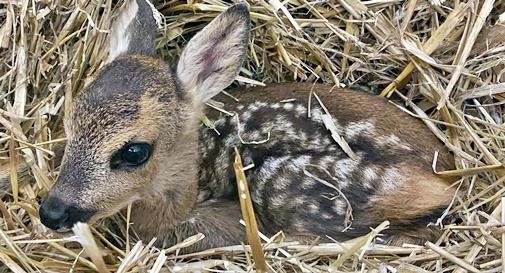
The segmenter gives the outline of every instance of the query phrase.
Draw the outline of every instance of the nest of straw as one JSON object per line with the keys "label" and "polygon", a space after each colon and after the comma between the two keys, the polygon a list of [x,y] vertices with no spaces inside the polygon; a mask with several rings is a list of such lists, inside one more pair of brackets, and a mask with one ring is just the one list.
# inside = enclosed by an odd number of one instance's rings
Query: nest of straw
{"label": "nest of straw", "polygon": [[[359,89],[393,98],[412,114],[422,119],[438,138],[454,153],[456,169],[439,174],[458,178],[454,184],[463,194],[454,200],[447,213],[459,218],[457,225],[448,225],[438,241],[424,245],[384,246],[374,243],[373,239],[386,225],[381,225],[365,237],[349,242],[310,245],[267,238],[261,250],[266,258],[254,267],[251,247],[241,245],[182,255],[178,250],[202,237],[198,234],[181,244],[162,250],[154,248],[150,242],[138,242],[129,230],[125,217],[117,215],[93,227],[81,225],[75,227],[75,237],[49,239],[38,218],[38,202],[47,192],[59,170],[54,161],[54,147],[63,141],[62,118],[72,99],[103,63],[105,41],[111,21],[122,1],[102,0],[42,0],[36,1],[0,0],[0,86],[1,94],[0,135],[2,167],[10,171],[13,188],[0,202],[0,272],[66,272],[70,271],[167,272],[223,271],[244,272],[263,267],[275,272],[338,272],[343,271],[400,272],[500,272],[505,262],[505,198],[505,170],[502,164],[505,157],[505,128],[504,123],[505,73],[505,2],[492,0],[455,1],[427,0],[338,0],[320,1],[290,0],[250,1],[253,26],[249,57],[236,84],[296,81],[321,82]],[[159,53],[167,60],[175,60],[187,40],[230,4],[219,0],[171,1],[154,3],[165,16],[165,24],[158,41]],[[22,186],[13,170],[23,164],[29,165],[30,183]]]}

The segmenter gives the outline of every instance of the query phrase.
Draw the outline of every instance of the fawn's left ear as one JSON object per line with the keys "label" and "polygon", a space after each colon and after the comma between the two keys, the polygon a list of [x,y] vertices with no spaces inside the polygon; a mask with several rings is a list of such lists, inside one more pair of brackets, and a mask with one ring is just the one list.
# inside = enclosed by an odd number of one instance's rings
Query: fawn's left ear
{"label": "fawn's left ear", "polygon": [[155,37],[161,23],[161,15],[148,0],[127,0],[125,4],[114,21],[111,28],[109,38],[109,54],[107,64],[119,56],[125,54],[131,54],[154,55],[155,49]]}
{"label": "fawn's left ear", "polygon": [[246,56],[250,30],[250,23],[249,10],[247,4],[237,4],[229,8],[217,17],[192,38],[184,50],[179,60],[177,68],[177,75],[185,91],[189,93],[192,97],[194,105],[201,105],[230,85],[238,74],[243,61]]}

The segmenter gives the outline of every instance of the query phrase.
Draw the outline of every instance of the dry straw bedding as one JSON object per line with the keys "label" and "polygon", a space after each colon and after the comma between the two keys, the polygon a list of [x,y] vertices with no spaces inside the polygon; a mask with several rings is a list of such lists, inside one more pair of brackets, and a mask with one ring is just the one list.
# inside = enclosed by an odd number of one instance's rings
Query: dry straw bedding
{"label": "dry straw bedding", "polygon": [[[410,113],[422,119],[433,132],[455,155],[456,170],[439,174],[459,178],[453,186],[461,189],[462,195],[455,199],[447,213],[460,219],[457,224],[444,227],[445,232],[438,241],[422,246],[410,245],[391,247],[374,244],[373,238],[384,225],[359,240],[344,243],[304,245],[267,239],[264,249],[268,269],[277,272],[324,272],[328,271],[419,272],[500,272],[505,261],[504,241],[505,201],[502,197],[505,190],[505,170],[502,165],[505,155],[505,129],[504,125],[505,77],[505,2],[490,0],[461,1],[387,0],[329,0],[308,2],[304,0],[250,1],[254,29],[250,44],[249,57],[236,84],[249,84],[257,82],[315,81],[355,88],[392,97]],[[0,0],[0,88],[1,92],[0,133],[2,168],[7,171],[27,163],[29,167],[28,185],[18,187],[16,181],[27,178],[11,172],[14,190],[0,200],[0,272],[29,272],[108,271],[131,272],[193,272],[197,270],[244,272],[254,270],[251,253],[246,246],[235,246],[181,256],[178,251],[183,245],[161,250],[150,247],[149,242],[137,243],[134,235],[128,236],[125,216],[118,215],[94,227],[78,226],[75,237],[49,239],[37,216],[38,199],[46,193],[58,171],[52,150],[63,141],[62,116],[75,95],[102,64],[106,53],[103,46],[113,17],[122,3],[109,0]],[[159,53],[167,60],[175,60],[186,40],[231,3],[214,0],[192,2],[172,1],[154,3],[167,18],[158,42]],[[199,239],[198,234],[184,243]],[[83,251],[83,246],[96,251]]]}

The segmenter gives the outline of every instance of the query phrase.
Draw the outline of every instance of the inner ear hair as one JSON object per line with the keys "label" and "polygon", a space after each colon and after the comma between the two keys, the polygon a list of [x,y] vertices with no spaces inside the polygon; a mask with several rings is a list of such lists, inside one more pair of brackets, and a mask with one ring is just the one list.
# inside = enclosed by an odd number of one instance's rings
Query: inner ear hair
{"label": "inner ear hair", "polygon": [[250,21],[248,4],[235,4],[213,20],[191,39],[181,55],[177,68],[177,75],[184,89],[191,94],[195,105],[201,105],[230,85],[239,73],[242,63],[246,56],[250,30]]}

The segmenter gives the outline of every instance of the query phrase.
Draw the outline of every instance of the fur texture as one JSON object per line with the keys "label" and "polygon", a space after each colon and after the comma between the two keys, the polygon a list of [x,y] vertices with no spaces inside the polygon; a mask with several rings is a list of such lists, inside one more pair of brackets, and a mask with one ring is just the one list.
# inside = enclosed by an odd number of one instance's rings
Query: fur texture
{"label": "fur texture", "polygon": [[[233,92],[239,103],[225,96],[217,97],[234,116],[230,117],[213,110],[207,112],[220,134],[197,125],[204,103],[230,84],[237,74],[245,56],[250,25],[247,5],[241,4],[232,7],[215,19],[187,45],[174,74],[168,64],[151,56],[155,41],[128,39],[128,49],[99,72],[93,82],[77,97],[65,123],[68,141],[60,175],[50,192],[48,200],[57,199],[60,208],[71,208],[63,225],[71,225],[75,221],[95,221],[116,212],[129,204],[133,204],[133,228],[146,240],[157,237],[159,246],[169,246],[199,232],[207,236],[190,250],[241,243],[245,233],[238,223],[240,216],[232,166],[233,147],[238,147],[246,164],[255,164],[247,173],[254,204],[262,230],[269,235],[283,229],[292,238],[323,236],[345,239],[365,234],[374,226],[389,218],[392,227],[386,232],[386,239],[392,243],[430,240],[434,233],[426,230],[426,225],[435,220],[449,203],[455,192],[445,189],[446,183],[432,173],[431,166],[433,151],[441,151],[441,168],[451,168],[451,158],[445,149],[421,122],[407,115],[383,99],[340,88],[330,95],[328,85],[284,84]],[[131,142],[147,142],[153,147],[150,159],[138,167],[127,169],[111,169],[111,158]],[[307,100],[311,89],[320,95],[333,118],[340,135],[345,138],[356,155],[355,159],[349,158],[334,141],[322,123],[322,110],[313,99],[310,108]],[[151,20],[138,18],[152,16],[152,10],[148,7],[136,11],[137,22],[145,22],[144,27],[152,31]],[[147,46],[145,51],[138,52],[136,41]],[[54,207],[43,202],[46,216]]]}

